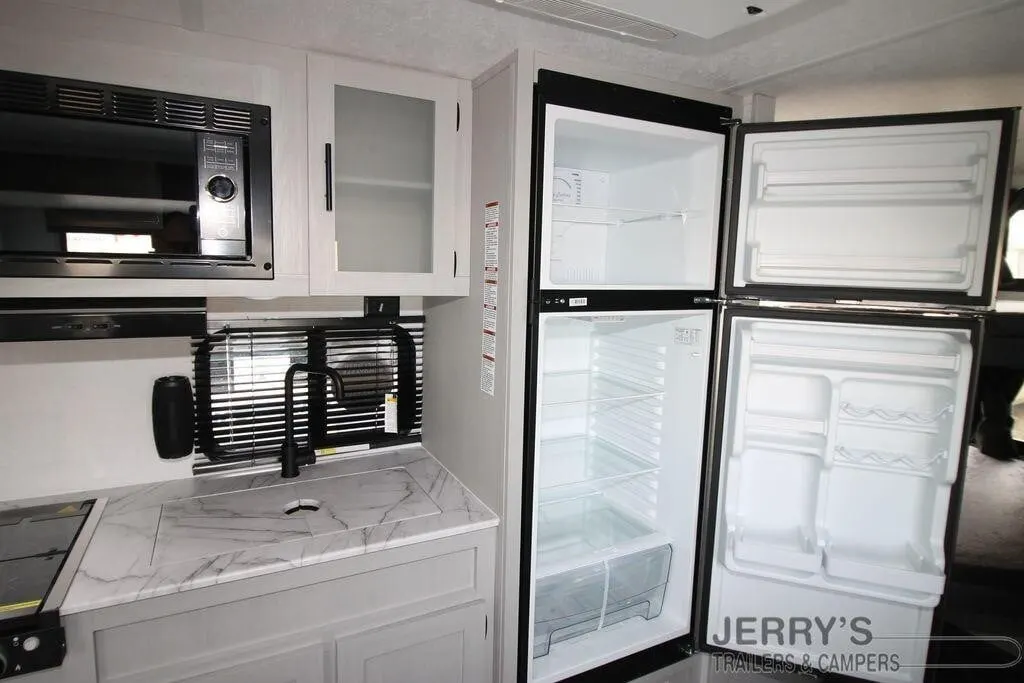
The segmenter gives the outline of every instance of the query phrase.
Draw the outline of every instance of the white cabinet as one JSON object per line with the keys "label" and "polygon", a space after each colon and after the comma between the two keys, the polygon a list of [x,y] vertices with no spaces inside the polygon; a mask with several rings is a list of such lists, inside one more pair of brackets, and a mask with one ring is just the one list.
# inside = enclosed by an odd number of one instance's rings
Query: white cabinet
{"label": "white cabinet", "polygon": [[489,650],[485,648],[486,609],[484,603],[475,604],[385,627],[371,632],[339,639],[336,645],[337,667],[337,683],[406,683],[413,680],[419,683],[473,683],[486,680],[491,663]]}
{"label": "white cabinet", "polygon": [[296,649],[229,666],[210,672],[175,681],[177,683],[324,683],[324,659],[322,647],[319,644]]}
{"label": "white cabinet", "polygon": [[491,528],[289,570],[74,615],[67,621],[69,652],[58,683],[307,683],[346,682],[487,683],[492,680],[494,555],[495,529]]}
{"label": "white cabinet", "polygon": [[323,295],[464,295],[468,293],[469,159],[471,104],[469,83],[458,79],[321,55],[308,56],[309,222],[310,294]]}

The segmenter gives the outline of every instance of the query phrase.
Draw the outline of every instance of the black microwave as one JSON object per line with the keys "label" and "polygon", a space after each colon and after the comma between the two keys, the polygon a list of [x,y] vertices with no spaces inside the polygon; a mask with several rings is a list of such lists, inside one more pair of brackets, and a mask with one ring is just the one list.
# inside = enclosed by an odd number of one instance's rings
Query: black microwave
{"label": "black microwave", "polygon": [[273,279],[273,248],[270,108],[265,106],[12,72],[0,71],[0,277],[93,277],[120,278]]}

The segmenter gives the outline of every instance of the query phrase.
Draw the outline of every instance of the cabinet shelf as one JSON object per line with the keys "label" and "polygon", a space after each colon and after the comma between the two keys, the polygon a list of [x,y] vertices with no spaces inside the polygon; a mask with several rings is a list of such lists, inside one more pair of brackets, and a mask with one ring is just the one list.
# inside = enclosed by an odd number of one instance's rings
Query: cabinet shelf
{"label": "cabinet shelf", "polygon": [[339,176],[336,180],[336,185],[341,186],[348,185],[384,188],[432,191],[434,186],[432,182],[425,182],[394,180],[383,178],[361,177],[344,175],[346,176]]}

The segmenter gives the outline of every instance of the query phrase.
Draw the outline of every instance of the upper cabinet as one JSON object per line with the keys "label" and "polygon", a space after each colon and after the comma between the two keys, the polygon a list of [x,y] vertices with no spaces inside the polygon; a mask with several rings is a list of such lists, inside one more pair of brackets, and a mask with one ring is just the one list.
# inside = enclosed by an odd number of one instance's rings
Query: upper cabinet
{"label": "upper cabinet", "polygon": [[469,235],[470,83],[458,79],[321,55],[308,56],[309,211],[310,294],[323,295],[466,295],[468,291]]}

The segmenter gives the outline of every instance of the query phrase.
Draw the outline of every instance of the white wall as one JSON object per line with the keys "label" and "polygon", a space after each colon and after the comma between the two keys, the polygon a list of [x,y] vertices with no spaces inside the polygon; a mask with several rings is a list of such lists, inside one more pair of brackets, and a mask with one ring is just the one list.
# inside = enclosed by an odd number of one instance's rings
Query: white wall
{"label": "white wall", "polygon": [[151,422],[151,396],[153,381],[162,375],[191,375],[188,339],[104,340],[13,343],[0,343],[0,501],[185,477],[191,475],[191,457],[166,462],[158,458],[153,440]]}
{"label": "white wall", "polygon": [[[822,87],[775,92],[775,120],[790,120],[911,113],[997,107],[1024,107],[1024,73],[975,77],[967,77],[908,82],[886,81],[830,88]],[[1024,186],[1024,125],[1018,131],[1014,169],[1014,186]]]}

